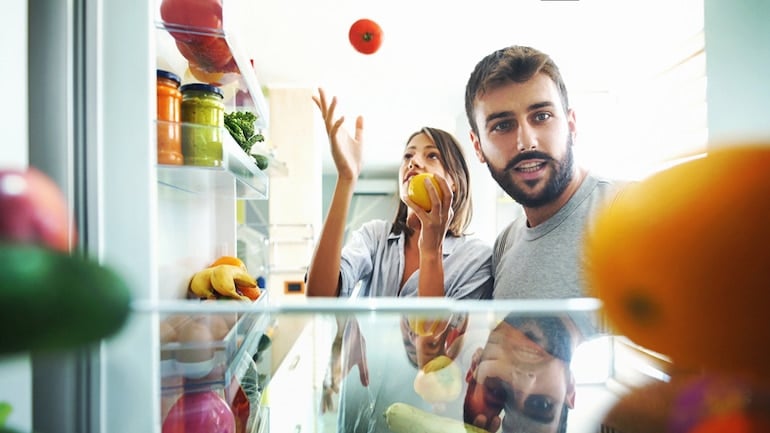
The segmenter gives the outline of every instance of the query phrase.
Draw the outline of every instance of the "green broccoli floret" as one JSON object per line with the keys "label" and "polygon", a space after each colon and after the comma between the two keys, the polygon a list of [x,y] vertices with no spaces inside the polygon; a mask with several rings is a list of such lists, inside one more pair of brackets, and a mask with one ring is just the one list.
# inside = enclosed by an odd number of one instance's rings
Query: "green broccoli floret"
{"label": "green broccoli floret", "polygon": [[234,139],[244,151],[249,152],[252,145],[257,142],[265,140],[262,134],[256,134],[255,125],[257,117],[254,113],[247,111],[237,111],[229,113],[225,113],[224,118],[224,123],[225,127],[230,133]]}

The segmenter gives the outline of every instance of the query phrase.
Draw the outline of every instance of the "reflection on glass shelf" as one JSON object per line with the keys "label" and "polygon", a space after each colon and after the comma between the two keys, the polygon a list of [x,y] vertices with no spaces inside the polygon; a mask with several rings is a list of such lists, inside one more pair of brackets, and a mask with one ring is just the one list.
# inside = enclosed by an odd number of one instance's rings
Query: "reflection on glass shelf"
{"label": "reflection on glass shelf", "polygon": [[269,183],[268,176],[257,167],[252,157],[243,152],[226,132],[223,135],[223,152],[221,166],[210,167],[206,166],[172,165],[159,164],[157,172],[158,184],[177,190],[196,194],[211,193],[225,197],[234,196],[239,199],[267,199],[269,192]]}

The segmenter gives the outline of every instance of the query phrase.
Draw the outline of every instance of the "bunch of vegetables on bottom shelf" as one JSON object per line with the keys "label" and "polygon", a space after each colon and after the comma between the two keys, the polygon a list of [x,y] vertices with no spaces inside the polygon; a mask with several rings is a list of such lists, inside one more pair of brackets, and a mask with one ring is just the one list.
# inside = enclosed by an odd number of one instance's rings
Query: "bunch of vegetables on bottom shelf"
{"label": "bunch of vegetables on bottom shelf", "polygon": [[266,170],[269,164],[267,156],[251,153],[251,149],[255,143],[264,141],[264,136],[256,131],[255,124],[257,117],[254,113],[247,111],[236,111],[224,114],[224,123],[225,127],[242,150],[252,157],[260,170]]}
{"label": "bunch of vegetables on bottom shelf", "polygon": [[[0,282],[0,356],[28,352],[50,352],[71,350],[98,342],[119,332],[130,314],[131,291],[121,276],[113,269],[72,251],[76,243],[76,232],[66,199],[56,183],[41,171],[32,167],[26,169],[0,168],[0,272],[3,276]],[[0,432],[15,432],[5,424],[12,407],[8,402],[0,402]]]}

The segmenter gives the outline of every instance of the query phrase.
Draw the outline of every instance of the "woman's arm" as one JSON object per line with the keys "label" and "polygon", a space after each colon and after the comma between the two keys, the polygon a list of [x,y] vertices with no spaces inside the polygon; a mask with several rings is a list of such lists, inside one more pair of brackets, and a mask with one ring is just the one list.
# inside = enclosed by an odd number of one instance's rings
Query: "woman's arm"
{"label": "woman's arm", "polygon": [[322,89],[319,89],[319,95],[312,98],[321,112],[330,142],[332,154],[338,174],[337,181],[328,213],[321,232],[308,272],[306,287],[308,296],[338,296],[340,288],[339,286],[341,255],[343,244],[345,227],[354,189],[361,170],[362,160],[362,145],[363,119],[359,116],[356,121],[355,137],[351,137],[342,127],[344,117],[335,118],[336,98],[332,98],[331,102],[327,102],[326,96]]}
{"label": "woman's arm", "polygon": [[441,199],[430,180],[425,180],[427,190],[431,200],[432,208],[428,213],[407,196],[401,197],[414,213],[420,221],[420,227],[418,240],[419,258],[418,296],[445,296],[445,285],[443,261],[443,242],[453,216],[452,203],[453,195],[446,180],[439,176],[435,176],[441,189]]}
{"label": "woman's arm", "polygon": [[346,181],[338,179],[326,219],[323,226],[308,272],[306,287],[308,296],[338,296],[340,291],[339,282],[341,259],[345,226],[355,184],[355,181]]}

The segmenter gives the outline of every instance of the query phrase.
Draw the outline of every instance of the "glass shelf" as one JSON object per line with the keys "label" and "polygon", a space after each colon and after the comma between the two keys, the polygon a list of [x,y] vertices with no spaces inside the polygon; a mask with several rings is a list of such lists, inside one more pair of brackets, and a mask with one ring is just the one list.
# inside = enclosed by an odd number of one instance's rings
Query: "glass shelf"
{"label": "glass shelf", "polygon": [[[221,127],[223,140],[223,156],[220,166],[214,166],[170,165],[158,164],[157,169],[158,183],[169,188],[194,194],[213,193],[225,197],[234,195],[238,199],[267,199],[269,194],[269,179],[266,173],[259,169],[253,159],[240,148],[225,129]],[[235,179],[235,187],[232,186]]]}
{"label": "glass shelf", "polygon": [[[208,308],[199,301],[174,301],[181,305],[188,305],[192,310],[168,315],[161,321],[161,338],[169,341],[161,341],[161,365],[162,393],[170,393],[184,391],[194,391],[225,388],[235,378],[241,377],[245,369],[243,360],[250,360],[258,354],[260,341],[270,325],[270,314],[264,311],[253,312],[254,309],[263,310],[262,305],[268,303],[268,291],[264,291],[257,301],[243,305],[243,311],[219,313]],[[219,304],[233,303],[246,304],[241,301],[213,301]]]}

